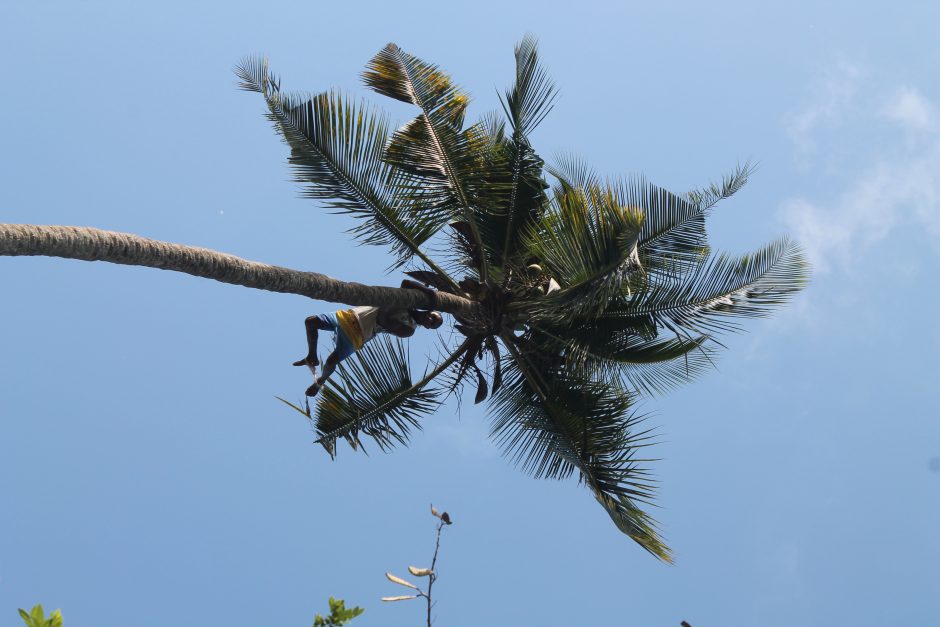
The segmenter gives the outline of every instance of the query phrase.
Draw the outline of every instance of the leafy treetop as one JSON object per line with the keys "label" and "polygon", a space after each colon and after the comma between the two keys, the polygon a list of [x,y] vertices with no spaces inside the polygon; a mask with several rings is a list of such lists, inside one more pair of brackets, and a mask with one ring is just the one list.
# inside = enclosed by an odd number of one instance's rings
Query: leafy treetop
{"label": "leafy treetop", "polygon": [[662,393],[703,373],[713,362],[717,334],[738,329],[739,319],[766,315],[804,286],[809,272],[797,245],[783,238],[740,258],[710,250],[704,222],[717,203],[742,189],[753,169],[746,164],[707,188],[677,195],[637,177],[602,178],[578,159],[566,157],[547,169],[531,144],[531,133],[551,110],[557,91],[539,61],[536,42],[527,36],[515,49],[515,77],[501,97],[502,112],[467,123],[468,96],[441,69],[389,44],[368,63],[362,79],[374,92],[415,106],[416,117],[396,129],[373,107],[334,91],[313,95],[284,93],[265,59],[248,59],[236,69],[243,88],[262,94],[273,126],[290,147],[290,162],[307,195],[356,220],[351,233],[360,243],[388,246],[393,267],[436,289],[476,301],[476,312],[454,316],[455,340],[425,375],[415,382],[402,343],[374,339],[340,369],[340,377],[321,393],[314,411],[288,403],[313,421],[320,442],[332,456],[341,437],[357,450],[368,436],[383,450],[406,441],[421,417],[434,411],[446,396],[469,384],[476,388],[475,403],[488,399],[492,437],[508,457],[534,476],[559,479],[576,475],[608,513],[617,527],[655,556],[669,562],[671,554],[646,510],[655,492],[640,453],[651,439],[634,407],[639,396]]}

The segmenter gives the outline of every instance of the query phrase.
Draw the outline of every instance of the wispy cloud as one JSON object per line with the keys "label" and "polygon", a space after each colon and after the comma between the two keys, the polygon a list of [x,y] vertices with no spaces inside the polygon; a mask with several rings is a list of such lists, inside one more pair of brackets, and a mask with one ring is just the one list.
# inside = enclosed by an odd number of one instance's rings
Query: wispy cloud
{"label": "wispy cloud", "polygon": [[811,101],[788,117],[785,124],[787,133],[796,148],[798,162],[805,162],[817,149],[817,136],[821,127],[837,127],[841,124],[856,95],[859,83],[863,77],[863,73],[856,65],[844,59],[826,71],[813,87]]}
{"label": "wispy cloud", "polygon": [[[792,118],[802,123],[788,126],[798,157],[806,155],[807,146],[816,146],[816,135],[828,126],[847,123],[836,119],[838,112],[851,107],[857,112],[847,130],[856,138],[870,139],[861,152],[860,163],[854,164],[859,174],[851,177],[845,188],[827,198],[817,199],[797,197],[786,200],[779,209],[781,218],[806,249],[817,270],[849,269],[864,256],[870,256],[878,243],[888,237],[901,224],[916,223],[940,237],[940,138],[935,107],[915,87],[904,86],[896,88],[890,97],[879,102],[852,102],[854,88],[838,87],[823,91],[818,102],[810,105]],[[853,81],[858,81],[861,73],[854,69],[849,75]],[[828,146],[819,144],[820,152]]]}
{"label": "wispy cloud", "polygon": [[937,131],[937,115],[933,106],[915,89],[908,87],[902,87],[897,92],[886,104],[882,112],[888,118],[913,131]]}
{"label": "wispy cloud", "polygon": [[868,254],[873,246],[885,238],[901,221],[918,220],[935,233],[940,234],[940,145],[935,145],[926,153],[908,156],[900,160],[876,163],[860,175],[849,188],[832,200],[815,200],[796,198],[785,202],[781,209],[782,218],[805,248],[819,271],[830,271],[835,263],[845,268],[859,257]]}

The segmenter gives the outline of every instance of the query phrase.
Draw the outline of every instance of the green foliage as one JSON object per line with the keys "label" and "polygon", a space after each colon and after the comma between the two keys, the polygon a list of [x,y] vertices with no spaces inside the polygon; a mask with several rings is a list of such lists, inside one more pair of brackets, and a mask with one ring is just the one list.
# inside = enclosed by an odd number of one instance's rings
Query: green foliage
{"label": "green foliage", "polygon": [[625,331],[622,322],[614,318],[598,318],[585,321],[574,329],[545,324],[535,327],[536,331],[545,335],[563,355],[566,369],[578,372],[582,377],[616,382],[623,387],[649,395],[662,394],[711,370],[716,351],[706,335],[699,335],[686,338],[679,336],[649,339],[638,333]]}
{"label": "green foliage", "polygon": [[[389,44],[370,61],[363,75],[364,83],[378,93],[416,106],[421,111],[414,119],[397,130],[388,143],[385,155],[386,162],[407,174],[395,183],[410,199],[421,199],[424,206],[435,212],[442,211],[468,224],[474,244],[480,245],[480,238],[475,207],[479,205],[487,186],[485,162],[490,143],[481,124],[464,129],[463,125],[469,97],[452,82],[437,66],[429,64],[405,52],[394,44]],[[478,269],[484,279],[487,275],[487,261],[483,256]]]}
{"label": "green foliage", "polygon": [[506,383],[494,397],[491,433],[507,455],[535,477],[563,479],[578,471],[580,479],[592,492],[618,527],[651,553],[666,561],[670,561],[670,552],[657,533],[655,522],[640,510],[638,503],[649,502],[653,495],[653,488],[636,455],[648,443],[649,430],[637,430],[643,419],[632,412],[633,396],[614,385],[569,376],[563,371],[540,367],[523,354],[510,364]]}
{"label": "green foliage", "polygon": [[19,614],[23,620],[27,627],[62,627],[63,621],[61,611],[57,609],[46,619],[43,608],[41,604],[36,604],[29,613],[22,609],[18,610]]}
{"label": "green foliage", "polygon": [[406,444],[411,428],[420,428],[417,417],[432,412],[438,405],[439,391],[413,385],[407,355],[402,341],[383,335],[368,343],[350,359],[339,365],[339,377],[332,379],[318,397],[315,427],[319,442],[331,452],[335,452],[335,439],[344,437],[354,449],[360,447],[362,434],[371,437],[383,451],[397,443]]}
{"label": "green foliage", "polygon": [[682,197],[643,182],[637,188],[646,190],[646,197],[643,203],[646,219],[640,238],[641,260],[648,272],[669,272],[679,263],[699,260],[710,251],[704,222],[712,208],[720,201],[730,197],[744,186],[754,169],[748,163],[723,178],[721,184],[714,184],[703,190],[695,190]]}
{"label": "green foliage", "polygon": [[[545,209],[546,197],[543,188],[547,187],[542,174],[543,162],[529,143],[528,136],[551,110],[557,90],[538,60],[537,45],[533,38],[526,36],[515,49],[516,75],[513,85],[506,91],[501,103],[512,131],[511,137],[505,138],[498,132],[490,132],[494,140],[494,150],[502,152],[502,159],[493,159],[493,163],[502,165],[502,172],[493,172],[502,175],[508,184],[508,197],[504,198],[504,209],[488,213],[484,223],[497,246],[502,243],[501,253],[496,258],[497,265],[504,269],[522,264],[525,260],[519,249],[520,239],[529,227],[540,218]],[[507,188],[505,183],[494,191]]]}
{"label": "green foliage", "polygon": [[344,600],[337,600],[330,596],[329,601],[330,612],[329,616],[324,617],[319,614],[315,616],[313,627],[340,627],[363,613],[365,610],[359,607],[347,608],[345,606]]}
{"label": "green foliage", "polygon": [[[315,627],[341,627],[364,612],[361,607],[346,608],[344,600],[339,600],[329,597],[330,614],[326,617],[316,614],[313,625]],[[40,604],[36,604],[29,613],[22,609],[17,610],[27,627],[62,627],[63,623],[61,611],[57,609],[46,619],[43,608]]]}
{"label": "green foliage", "polygon": [[530,315],[538,319],[569,319],[578,313],[593,317],[602,312],[608,303],[631,290],[630,285],[642,276],[638,255],[637,244],[645,214],[635,205],[623,204],[613,189],[592,186],[568,190],[556,194],[549,208],[538,222],[530,228],[524,246],[529,258],[538,259],[542,270],[565,288],[530,303]]}
{"label": "green foliage", "polygon": [[290,161],[298,181],[307,184],[306,193],[309,197],[325,201],[328,206],[360,219],[351,232],[364,243],[390,246],[401,264],[414,254],[422,254],[419,248],[447,219],[447,213],[434,211],[419,198],[410,203],[387,182],[402,175],[383,158],[389,128],[386,117],[333,92],[311,96],[281,93],[279,80],[270,73],[266,60],[247,60],[236,69],[243,89],[262,93],[268,106],[268,118],[291,148]]}
{"label": "green foliage", "polygon": [[768,315],[773,307],[784,303],[794,293],[804,286],[809,276],[800,249],[788,239],[781,239],[752,254],[738,257],[722,254],[711,254],[689,263],[673,273],[660,275],[648,283],[644,289],[631,297],[621,300],[598,316],[625,321],[650,317],[658,327],[670,329],[678,328],[695,332],[737,330],[736,318],[761,317]]}
{"label": "green foliage", "polygon": [[[358,450],[365,435],[383,450],[407,440],[422,416],[435,410],[447,390],[458,395],[467,384],[476,389],[474,403],[489,401],[492,437],[507,456],[535,476],[561,479],[575,475],[592,492],[618,528],[659,559],[670,560],[670,552],[644,508],[653,501],[654,487],[639,453],[650,441],[635,411],[638,396],[665,392],[710,370],[719,346],[717,334],[739,330],[742,319],[765,316],[807,284],[808,270],[798,246],[783,238],[747,256],[734,256],[710,250],[705,221],[719,202],[740,191],[754,170],[748,163],[706,188],[678,195],[637,177],[602,178],[580,160],[566,156],[547,169],[531,143],[531,133],[551,110],[557,90],[540,63],[535,40],[527,37],[516,47],[514,80],[500,97],[504,118],[491,114],[474,123],[466,123],[468,97],[442,69],[389,44],[368,63],[362,79],[373,92],[416,107],[416,117],[394,131],[370,108],[331,93],[313,97],[283,95],[265,60],[249,60],[237,70],[245,88],[263,94],[271,121],[292,149],[290,159],[310,195],[360,220],[352,231],[364,243],[389,245],[396,265],[409,264],[409,275],[431,287],[479,302],[476,313],[458,315],[439,362],[419,381],[413,382],[403,344],[377,339],[345,363],[317,401],[316,412],[287,403],[313,421],[319,440],[332,455],[339,437]],[[443,256],[438,263],[422,248],[431,246]]]}

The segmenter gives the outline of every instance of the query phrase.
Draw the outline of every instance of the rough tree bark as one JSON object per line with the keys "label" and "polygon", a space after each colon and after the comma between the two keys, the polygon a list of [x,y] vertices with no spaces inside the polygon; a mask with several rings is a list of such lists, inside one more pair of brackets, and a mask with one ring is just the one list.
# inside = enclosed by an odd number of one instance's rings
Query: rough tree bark
{"label": "rough tree bark", "polygon": [[[181,272],[230,284],[276,292],[296,294],[319,300],[346,304],[351,306],[366,305],[394,308],[429,307],[429,298],[421,291],[381,286],[372,286],[338,280],[322,274],[297,270],[255,262],[217,251],[154,240],[130,234],[76,226],[48,226],[0,223],[0,256],[47,256],[141,266]],[[473,301],[445,293],[439,293],[437,310],[450,313],[472,313],[478,305]]]}

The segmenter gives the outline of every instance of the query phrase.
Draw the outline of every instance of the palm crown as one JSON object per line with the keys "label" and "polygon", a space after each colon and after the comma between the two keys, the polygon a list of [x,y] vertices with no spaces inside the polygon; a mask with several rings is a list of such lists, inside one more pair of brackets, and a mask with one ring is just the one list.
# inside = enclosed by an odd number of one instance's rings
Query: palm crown
{"label": "palm crown", "polygon": [[[634,409],[637,396],[661,392],[690,379],[710,366],[715,333],[737,329],[736,318],[762,316],[804,285],[808,271],[797,246],[783,239],[739,259],[709,251],[704,220],[715,204],[743,187],[751,170],[743,166],[710,188],[677,195],[639,179],[602,179],[574,158],[545,169],[528,136],[550,110],[556,91],[539,62],[535,41],[527,37],[515,48],[515,80],[500,100],[505,116],[491,115],[471,125],[464,120],[469,99],[443,71],[389,44],[370,61],[362,78],[377,93],[417,106],[418,116],[394,132],[383,115],[334,91],[313,96],[284,93],[263,59],[250,59],[237,68],[243,88],[263,94],[270,119],[291,148],[290,162],[309,196],[358,219],[351,233],[362,243],[390,246],[394,267],[410,266],[407,275],[437,289],[477,301],[474,313],[454,315],[457,341],[421,379],[414,382],[404,346],[397,340],[375,339],[339,368],[339,379],[322,392],[314,411],[290,404],[314,420],[319,442],[333,455],[339,437],[358,449],[365,435],[384,450],[406,440],[422,414],[433,412],[448,394],[475,385],[477,403],[489,398],[492,436],[507,456],[536,477],[566,478],[576,473],[621,530],[659,559],[669,561],[672,555],[643,507],[650,505],[654,490],[638,453],[650,440]],[[438,249],[437,261],[427,251]]]}

